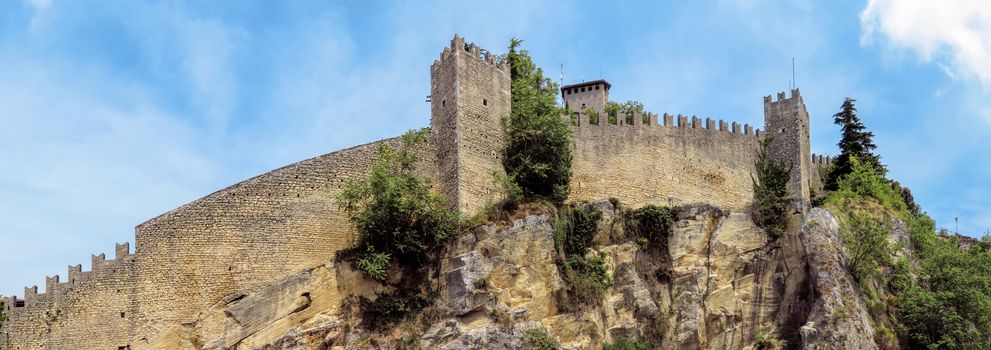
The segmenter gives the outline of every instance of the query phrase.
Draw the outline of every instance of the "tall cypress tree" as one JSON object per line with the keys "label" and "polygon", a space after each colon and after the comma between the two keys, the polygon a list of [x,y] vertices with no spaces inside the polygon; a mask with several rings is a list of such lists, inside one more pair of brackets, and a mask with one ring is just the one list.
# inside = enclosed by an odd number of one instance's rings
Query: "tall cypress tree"
{"label": "tall cypress tree", "polygon": [[535,64],[527,51],[520,48],[521,41],[515,38],[511,41],[506,59],[511,69],[511,113],[505,120],[506,147],[504,151],[503,165],[507,174],[519,187],[524,198],[530,200],[542,198],[557,202],[562,202],[568,197],[571,175],[571,131],[567,123],[559,117],[565,112],[555,104],[558,85],[543,75],[543,70]]}
{"label": "tall cypress tree", "polygon": [[775,162],[767,158],[766,148],[773,138],[769,137],[760,142],[755,161],[756,177],[751,175],[754,194],[754,205],[755,209],[752,218],[757,225],[765,229],[766,233],[774,238],[780,237],[785,232],[787,224],[787,212],[789,204],[787,185],[792,168]]}
{"label": "tall cypress tree", "polygon": [[854,104],[856,100],[847,97],[841,107],[841,111],[834,115],[834,123],[841,126],[842,132],[842,137],[838,144],[841,154],[836,160],[826,182],[826,190],[836,190],[838,179],[852,171],[850,157],[855,155],[859,160],[871,164],[875,169],[876,173],[883,177],[886,173],[886,169],[880,162],[880,157],[872,152],[877,147],[873,142],[873,133],[868,131],[857,115],[857,110]]}

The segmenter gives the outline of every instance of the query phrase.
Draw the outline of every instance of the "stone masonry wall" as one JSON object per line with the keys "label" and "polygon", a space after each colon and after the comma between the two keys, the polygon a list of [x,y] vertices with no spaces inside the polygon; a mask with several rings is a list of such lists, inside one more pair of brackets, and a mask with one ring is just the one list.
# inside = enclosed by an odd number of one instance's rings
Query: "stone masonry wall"
{"label": "stone masonry wall", "polygon": [[[222,190],[145,223],[137,227],[137,248],[141,257],[138,261],[139,301],[137,335],[149,336],[157,334],[166,337],[166,341],[147,339],[157,344],[196,342],[183,338],[181,329],[165,330],[162,325],[182,325],[189,327],[199,311],[231,293],[279,279],[295,271],[324,263],[333,258],[336,252],[355,243],[356,236],[349,222],[337,208],[335,198],[347,181],[365,178],[373,164],[378,145],[383,142],[398,146],[399,139],[389,139],[324,155],[281,168]],[[422,160],[418,168],[422,176],[435,179],[436,171],[433,145],[428,143],[418,151]]]}
{"label": "stone masonry wall", "polygon": [[129,244],[118,245],[115,260],[104,260],[104,254],[92,256],[92,271],[82,271],[82,265],[69,266],[66,281],[60,281],[60,276],[47,277],[45,293],[37,293],[37,287],[25,288],[24,306],[10,309],[10,318],[0,336],[0,349],[115,349],[127,346],[136,304],[135,293],[135,255],[129,254]]}
{"label": "stone masonry wall", "polygon": [[510,115],[510,79],[508,66],[497,62],[489,52],[482,54],[482,50],[474,44],[465,44],[464,39],[455,35],[450,47],[443,50],[440,57],[431,67],[431,91],[432,113],[431,125],[438,141],[438,154],[444,191],[448,198],[456,199],[452,206],[463,213],[472,214],[483,208],[494,199],[493,172],[503,173],[501,150],[505,147],[501,119]]}
{"label": "stone masonry wall", "polygon": [[767,150],[769,160],[788,166],[794,167],[788,185],[789,192],[793,197],[793,208],[802,212],[810,199],[810,183],[812,168],[812,160],[810,151],[809,122],[809,117],[803,100],[798,89],[791,89],[791,98],[786,98],[785,92],[778,93],[776,101],[772,101],[770,95],[764,98],[765,129],[770,140]]}
{"label": "stone masonry wall", "polygon": [[565,108],[574,112],[582,112],[586,109],[591,109],[596,111],[602,113],[606,104],[609,100],[608,91],[604,82],[596,82],[592,84],[577,84],[573,86],[562,88],[562,97],[565,103]]}
{"label": "stone masonry wall", "polygon": [[[587,125],[587,116],[579,115],[579,124],[574,130],[575,146],[570,200],[575,201],[612,197],[635,206],[651,203],[677,205],[689,203],[708,203],[727,208],[742,209],[750,204],[753,196],[751,178],[754,168],[754,158],[758,143],[758,134],[749,125],[729,124],[724,122],[708,119],[705,124],[697,117],[689,124],[687,117],[678,116],[679,124],[674,125],[674,117],[667,115],[659,122],[657,115],[651,115],[647,125],[642,124],[641,115],[634,116],[634,125]],[[626,117],[621,115],[617,120],[622,120]]]}
{"label": "stone masonry wall", "polygon": [[[301,269],[325,263],[339,250],[353,243],[356,236],[348,221],[336,207],[334,199],[346,181],[365,177],[373,163],[378,144],[385,143],[396,146],[401,142],[394,138],[334,152],[284,167],[221,190],[141,224],[136,229],[137,252],[109,264],[94,258],[95,272],[80,272],[81,266],[70,267],[70,281],[54,284],[54,298],[44,294],[34,296],[35,289],[25,293],[26,306],[10,308],[11,320],[0,333],[1,349],[116,349],[129,346],[139,348],[149,343],[174,348],[193,348],[200,344],[190,336],[199,312],[230,293],[268,283]],[[435,147],[430,142],[416,150],[421,159],[418,169],[420,176],[437,178]]]}

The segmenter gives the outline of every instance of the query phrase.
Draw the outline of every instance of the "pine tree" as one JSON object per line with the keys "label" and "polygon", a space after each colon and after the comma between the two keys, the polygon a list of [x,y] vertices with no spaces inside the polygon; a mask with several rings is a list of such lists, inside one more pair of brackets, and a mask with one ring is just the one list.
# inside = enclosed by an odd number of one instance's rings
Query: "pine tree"
{"label": "pine tree", "polygon": [[873,166],[877,174],[883,177],[886,173],[886,169],[880,162],[880,157],[872,152],[877,147],[873,142],[873,133],[868,131],[857,115],[857,110],[854,104],[857,100],[846,98],[839,112],[834,115],[834,123],[842,127],[842,137],[838,144],[841,154],[836,160],[826,182],[826,189],[831,191],[836,189],[839,178],[852,172],[850,157],[853,156]]}

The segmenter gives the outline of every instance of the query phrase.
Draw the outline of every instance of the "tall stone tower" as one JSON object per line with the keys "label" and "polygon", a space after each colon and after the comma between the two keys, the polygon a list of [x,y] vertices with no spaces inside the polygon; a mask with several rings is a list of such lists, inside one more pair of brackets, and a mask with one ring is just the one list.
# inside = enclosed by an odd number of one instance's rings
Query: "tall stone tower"
{"label": "tall stone tower", "polygon": [[809,125],[809,116],[798,88],[791,90],[791,97],[787,99],[784,92],[777,93],[777,101],[772,101],[771,96],[764,96],[765,138],[771,138],[767,151],[769,159],[783,165],[792,167],[791,175],[788,185],[788,190],[792,198],[792,206],[795,211],[804,213],[810,200],[811,163]]}
{"label": "tall stone tower", "polygon": [[449,48],[445,48],[438,59],[431,66],[431,128],[437,151],[443,193],[449,199],[451,208],[466,214],[472,214],[483,208],[494,197],[492,172],[504,173],[501,153],[505,142],[500,119],[509,115],[511,107],[511,89],[509,68],[503,63],[497,63],[493,55],[472,43],[466,44],[464,39],[455,34]]}

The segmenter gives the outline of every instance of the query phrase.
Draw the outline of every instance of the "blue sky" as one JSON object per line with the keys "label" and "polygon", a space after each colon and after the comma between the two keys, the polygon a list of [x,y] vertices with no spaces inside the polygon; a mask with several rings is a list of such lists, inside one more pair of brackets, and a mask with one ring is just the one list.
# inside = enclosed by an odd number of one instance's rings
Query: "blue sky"
{"label": "blue sky", "polygon": [[798,82],[812,117],[812,151],[834,155],[839,130],[830,120],[846,96],[856,98],[863,120],[871,130],[892,176],[911,187],[922,206],[943,226],[952,229],[954,216],[960,218],[960,231],[977,236],[991,226],[991,145],[991,2],[975,0],[948,2],[876,0],[854,1],[709,1],[636,3],[508,1],[472,5],[468,2],[368,1],[347,5],[324,1],[113,1],[5,0],[0,3],[0,187],[1,294],[22,294],[24,285],[43,285],[45,275],[65,274],[66,265],[80,263],[89,270],[90,253],[113,252],[113,242],[133,241],[134,225],[228,185],[288,163],[428,125],[429,66],[456,31],[493,52],[503,52],[511,36],[522,38],[538,63],[557,80],[563,63],[565,82],[606,78],[613,84],[612,100],[638,99],[654,112],[685,113],[762,125],[762,96],[787,89],[794,56]]}

